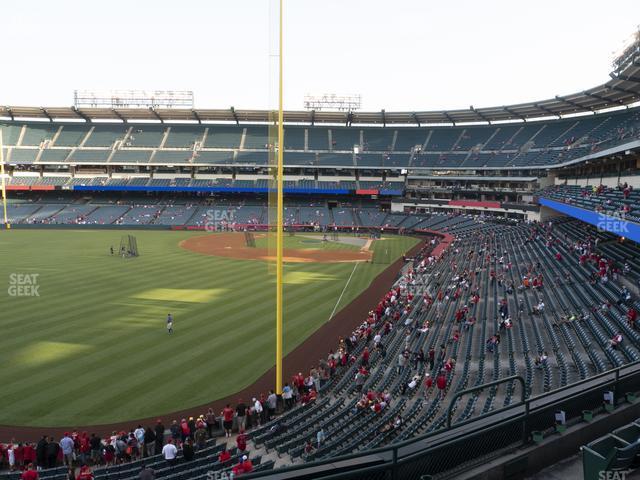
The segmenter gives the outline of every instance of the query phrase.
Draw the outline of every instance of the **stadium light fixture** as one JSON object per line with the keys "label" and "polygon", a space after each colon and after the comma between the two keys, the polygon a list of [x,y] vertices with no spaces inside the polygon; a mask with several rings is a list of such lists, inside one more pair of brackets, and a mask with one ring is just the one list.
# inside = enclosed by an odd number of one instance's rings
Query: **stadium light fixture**
{"label": "stadium light fixture", "polygon": [[362,96],[359,94],[339,95],[335,93],[326,93],[319,95],[313,95],[307,94],[304,98],[304,108],[308,110],[320,111],[325,110],[347,112],[357,111],[361,108]]}
{"label": "stadium light fixture", "polygon": [[93,108],[116,108],[120,109],[135,108],[181,108],[194,109],[194,96],[193,91],[185,90],[113,90],[106,91],[100,90],[74,90],[74,106],[78,108],[84,107]]}

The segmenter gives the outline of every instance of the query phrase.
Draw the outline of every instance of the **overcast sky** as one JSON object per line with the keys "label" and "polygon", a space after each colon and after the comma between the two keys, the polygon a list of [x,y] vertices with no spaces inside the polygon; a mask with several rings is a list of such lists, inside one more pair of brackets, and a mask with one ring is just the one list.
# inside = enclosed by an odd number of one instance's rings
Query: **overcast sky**
{"label": "overcast sky", "polygon": [[[285,109],[302,109],[304,94],[362,94],[363,110],[411,111],[491,106],[538,100],[580,91],[607,81],[613,53],[640,24],[640,0],[519,1],[479,0],[285,0]],[[270,69],[276,0],[111,0],[107,1],[69,0],[21,0],[2,4],[2,64],[0,78],[0,103],[4,105],[70,106],[73,101],[73,89],[173,89],[194,91],[196,108],[268,108],[274,105],[274,69]]]}

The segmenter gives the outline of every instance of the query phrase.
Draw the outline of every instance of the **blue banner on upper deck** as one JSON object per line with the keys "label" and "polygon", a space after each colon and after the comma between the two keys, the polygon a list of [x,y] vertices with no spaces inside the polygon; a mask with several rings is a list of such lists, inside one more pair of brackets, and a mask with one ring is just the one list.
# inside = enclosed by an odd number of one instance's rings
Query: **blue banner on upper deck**
{"label": "blue banner on upper deck", "polygon": [[590,224],[596,227],[601,231],[605,231],[640,243],[640,224],[635,223],[625,219],[623,216],[617,216],[596,212],[560,202],[543,198],[539,198],[540,205],[548,207],[554,210]]}

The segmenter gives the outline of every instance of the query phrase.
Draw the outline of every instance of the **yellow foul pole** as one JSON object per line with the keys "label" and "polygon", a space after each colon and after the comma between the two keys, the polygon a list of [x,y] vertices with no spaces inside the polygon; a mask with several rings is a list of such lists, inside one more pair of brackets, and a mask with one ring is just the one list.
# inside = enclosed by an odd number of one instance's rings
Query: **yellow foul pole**
{"label": "yellow foul pole", "polygon": [[279,94],[278,127],[277,172],[277,218],[276,241],[276,355],[276,392],[279,396],[282,392],[283,378],[283,263],[283,156],[284,144],[283,137],[284,133],[283,128],[283,0],[279,0]]}
{"label": "yellow foul pole", "polygon": [[10,225],[8,221],[7,210],[6,184],[5,179],[5,170],[4,166],[5,164],[4,160],[3,147],[3,143],[2,130],[0,130],[0,168],[1,186],[3,207],[5,228],[10,230]]}

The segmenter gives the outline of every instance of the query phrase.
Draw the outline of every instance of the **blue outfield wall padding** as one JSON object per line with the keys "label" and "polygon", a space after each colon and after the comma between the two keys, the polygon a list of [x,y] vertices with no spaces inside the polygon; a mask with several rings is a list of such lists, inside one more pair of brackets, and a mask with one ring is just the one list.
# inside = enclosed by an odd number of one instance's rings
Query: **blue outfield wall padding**
{"label": "blue outfield wall padding", "polygon": [[599,229],[605,231],[630,239],[636,242],[640,243],[640,224],[628,221],[623,218],[604,214],[566,204],[545,198],[539,198],[539,204],[552,209],[595,226]]}
{"label": "blue outfield wall padding", "polygon": [[399,196],[403,194],[403,190],[383,189],[378,191],[380,195],[393,196]]}
{"label": "blue outfield wall padding", "polygon": [[[77,185],[73,187],[73,191],[107,191],[150,192],[208,192],[212,193],[216,192],[239,193],[266,193],[271,191],[267,188],[226,187],[186,187],[182,186],[178,187],[164,186],[105,186],[99,185],[95,186]],[[340,195],[346,195],[353,192],[347,189],[322,189],[300,188],[284,188],[284,193],[297,194],[317,194]]]}

